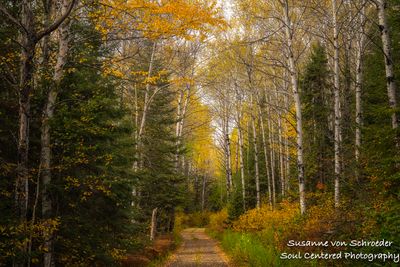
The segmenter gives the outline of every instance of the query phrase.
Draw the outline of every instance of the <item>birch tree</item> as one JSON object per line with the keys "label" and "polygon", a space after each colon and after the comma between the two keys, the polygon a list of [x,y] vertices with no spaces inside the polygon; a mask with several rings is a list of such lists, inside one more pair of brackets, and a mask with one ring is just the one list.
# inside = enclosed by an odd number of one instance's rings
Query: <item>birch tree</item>
{"label": "birch tree", "polygon": [[360,151],[361,143],[362,111],[362,94],[363,72],[363,68],[364,66],[363,61],[366,42],[365,26],[366,24],[366,2],[361,0],[361,9],[358,16],[358,21],[359,25],[358,30],[356,47],[357,51],[356,60],[356,79],[355,83],[356,115],[356,119],[355,142],[355,157],[357,165],[356,168],[356,175],[358,180],[359,173],[359,169]]}
{"label": "birch tree", "polygon": [[294,54],[293,49],[293,45],[294,29],[290,17],[290,9],[288,0],[283,0],[285,1],[281,2],[284,12],[284,17],[286,41],[288,56],[288,68],[292,89],[296,113],[296,122],[297,144],[297,165],[298,173],[299,189],[300,209],[302,215],[306,212],[305,191],[304,163],[303,146],[303,136],[302,121],[301,102],[298,87],[298,82],[296,66]]}
{"label": "birch tree", "polygon": [[[58,29],[58,51],[56,64],[54,70],[53,81],[53,85],[50,89],[47,96],[47,102],[43,110],[41,134],[41,154],[40,165],[43,188],[42,197],[42,218],[47,219],[51,218],[52,214],[52,202],[49,190],[49,186],[51,183],[52,178],[51,173],[51,160],[52,156],[51,151],[51,136],[50,131],[51,131],[49,122],[53,118],[56,101],[62,79],[64,75],[64,67],[67,61],[67,59],[69,48],[70,28],[71,20],[67,19],[62,23],[61,23]],[[49,267],[54,265],[53,252],[53,235],[45,231],[44,234],[45,241],[44,246],[45,251],[43,263],[45,267]],[[59,13],[63,14],[67,12],[69,7],[69,0],[60,0],[61,12]]]}
{"label": "birch tree", "polygon": [[23,0],[20,5],[20,13],[19,17],[15,17],[5,6],[0,5],[0,10],[11,24],[19,29],[20,37],[19,43],[21,47],[21,59],[19,85],[19,124],[18,147],[17,151],[18,157],[18,161],[15,199],[17,208],[22,221],[26,220],[29,196],[29,162],[28,158],[29,148],[29,132],[30,110],[30,102],[33,90],[33,80],[35,52],[37,44],[46,36],[47,36],[57,29],[61,24],[69,15],[76,0],[71,0],[67,10],[46,27],[38,30],[33,5],[30,1]]}
{"label": "birch tree", "polygon": [[243,138],[243,132],[241,124],[242,124],[242,118],[243,110],[242,112],[243,107],[242,96],[240,92],[239,91],[238,85],[235,80],[234,84],[236,96],[236,124],[238,131],[238,148],[239,156],[238,154],[239,159],[241,183],[242,187],[242,193],[243,209],[246,210],[246,194],[245,175],[244,162],[243,155],[244,157],[243,150],[244,143]]}
{"label": "birch tree", "polygon": [[[389,102],[389,106],[392,110],[392,116],[391,114],[392,124],[392,128],[397,129],[399,124],[398,120],[398,116],[396,112],[397,106],[397,97],[396,99],[397,91],[397,87],[394,76],[394,68],[392,52],[392,47],[389,29],[386,12],[387,6],[387,0],[372,0],[377,7],[378,11],[379,24],[379,28],[381,35],[382,44],[382,48],[384,56],[385,67],[387,87],[387,91]],[[395,142],[398,143],[398,140]]]}
{"label": "birch tree", "polygon": [[336,0],[332,0],[331,4],[332,4],[333,41],[334,51],[334,70],[333,68],[334,76],[334,116],[335,120],[334,141],[334,152],[335,156],[334,160],[335,170],[335,178],[334,187],[335,191],[334,196],[335,207],[338,207],[340,203],[340,184],[341,170],[340,153],[340,149],[342,137],[340,120],[341,118],[340,88],[340,80],[339,57],[339,31],[337,21],[337,14],[338,10]]}
{"label": "birch tree", "polygon": [[[256,194],[256,207],[259,208],[261,207],[260,185],[259,165],[258,156],[258,145],[257,138],[256,119],[254,114],[252,110],[251,115],[251,122],[253,142],[254,150],[254,162],[255,174]],[[252,108],[253,110],[253,98],[251,95],[251,102]]]}

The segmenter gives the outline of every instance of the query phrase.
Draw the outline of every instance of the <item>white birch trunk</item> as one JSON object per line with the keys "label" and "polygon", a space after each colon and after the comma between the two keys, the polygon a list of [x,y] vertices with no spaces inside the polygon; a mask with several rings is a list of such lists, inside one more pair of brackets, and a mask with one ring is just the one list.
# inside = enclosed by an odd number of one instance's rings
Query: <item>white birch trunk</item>
{"label": "white birch trunk", "polygon": [[[181,140],[183,132],[184,122],[185,117],[187,112],[187,109],[191,95],[191,86],[187,85],[185,90],[187,94],[185,98],[185,92],[181,89],[180,92],[178,100],[177,113],[176,134],[176,152],[175,159],[176,169],[178,172],[179,166],[179,162],[180,158],[179,153],[180,153],[179,148],[181,144],[182,140]],[[183,101],[183,106],[182,104]]]}
{"label": "white birch trunk", "polygon": [[355,142],[355,157],[357,165],[356,168],[356,177],[358,181],[359,175],[359,162],[360,156],[361,138],[362,116],[362,94],[363,72],[363,60],[364,52],[366,37],[364,31],[365,21],[366,23],[365,1],[360,1],[363,6],[360,12],[359,17],[359,21],[360,25],[359,29],[360,31],[357,44],[356,74],[355,94],[356,102],[356,119]]}
{"label": "white birch trunk", "polygon": [[336,0],[332,0],[332,8],[333,30],[334,59],[334,114],[335,118],[334,131],[334,166],[335,171],[334,192],[334,199],[335,207],[338,207],[340,203],[340,182],[341,174],[340,153],[341,139],[342,141],[341,132],[341,121],[340,123],[341,116],[340,93],[340,80],[339,57],[339,46],[338,37],[337,14],[337,9]]}
{"label": "white birch trunk", "polygon": [[304,214],[306,210],[305,195],[305,187],[303,145],[302,115],[301,108],[301,102],[298,87],[297,70],[296,72],[295,60],[293,52],[293,46],[292,42],[293,36],[293,31],[292,24],[290,20],[289,11],[289,5],[288,0],[285,0],[284,5],[284,11],[285,29],[287,45],[289,55],[288,59],[290,76],[293,94],[296,112],[296,120],[297,142],[297,163],[299,186],[299,196],[300,208],[301,214]]}
{"label": "white birch trunk", "polygon": [[[151,87],[149,82],[147,82],[146,85],[145,90],[145,94],[143,108],[143,112],[141,118],[137,136],[136,145],[138,149],[136,152],[137,153],[135,161],[133,165],[133,169],[138,169],[139,167],[141,168],[143,164],[143,160],[141,156],[140,149],[141,151],[141,141],[144,133],[145,125],[147,117],[147,113],[151,103],[151,99],[150,90]],[[152,75],[154,62],[155,58],[156,48],[156,42],[154,42],[152,48],[148,71],[147,78],[150,79]]]}
{"label": "white birch trunk", "polygon": [[[139,152],[140,154],[138,141],[139,137],[139,112],[138,101],[137,86],[135,83],[134,88],[134,116],[135,128],[134,132],[135,148],[135,154],[136,152],[135,159],[133,164],[133,168],[134,172],[137,172],[138,170],[138,161],[140,157],[139,154]],[[136,196],[136,194],[133,195]]]}
{"label": "white birch trunk", "polygon": [[[48,189],[52,179],[51,172],[51,160],[52,156],[51,149],[51,144],[50,121],[53,117],[56,102],[59,91],[60,84],[64,76],[64,67],[67,61],[67,57],[69,52],[69,33],[71,24],[70,20],[67,20],[62,23],[58,29],[58,37],[59,49],[57,57],[57,61],[55,66],[53,80],[54,83],[49,92],[47,97],[47,101],[43,113],[41,133],[41,158],[40,158],[42,185],[43,185],[42,200],[42,219],[50,219],[52,215],[52,201]],[[45,251],[43,261],[43,266],[46,267],[54,266],[53,247],[53,236],[47,231],[45,229],[43,233],[44,237],[44,245],[43,247]],[[68,10],[69,4],[69,0],[62,0],[61,5],[61,14],[64,14]]]}
{"label": "white birch trunk", "polygon": [[276,175],[275,162],[275,156],[274,147],[273,134],[274,129],[273,128],[271,114],[272,113],[269,109],[268,116],[267,124],[268,128],[268,135],[270,147],[270,164],[271,174],[272,194],[272,206],[275,207],[276,203],[276,178],[275,173]]}
{"label": "white birch trunk", "polygon": [[242,130],[240,125],[238,126],[239,144],[239,158],[240,170],[242,189],[242,195],[243,205],[243,209],[246,210],[246,194],[245,175],[244,165],[243,156],[243,135]]}
{"label": "white birch trunk", "polygon": [[[282,199],[285,195],[285,181],[284,162],[283,147],[282,142],[283,144],[282,135],[282,115],[280,110],[278,109],[277,111],[278,119],[277,117],[278,123],[278,138],[279,158],[279,162],[280,168],[279,166],[280,173],[281,189],[281,193]],[[275,94],[276,98],[276,103],[274,104],[278,107],[279,107],[279,98],[277,90],[276,90]]]}
{"label": "white birch trunk", "polygon": [[237,117],[237,121],[238,135],[238,144],[239,142],[238,148],[239,156],[238,154],[238,159],[240,166],[240,172],[242,189],[242,193],[243,209],[246,210],[246,194],[245,187],[246,189],[245,182],[245,174],[243,156],[243,134],[241,125],[242,115],[242,102],[239,98],[238,88],[234,88],[236,89],[237,98],[238,98],[236,107],[237,107],[236,113]]}
{"label": "white birch trunk", "polygon": [[[271,182],[270,167],[268,162],[267,143],[263,118],[261,117],[263,116],[259,115],[260,119],[261,132],[262,136],[263,149],[265,161],[265,165],[267,178],[268,196],[268,199],[271,210],[273,209],[272,195]],[[258,106],[259,114],[261,114],[261,108],[262,107]]]}
{"label": "white birch trunk", "polygon": [[230,118],[226,117],[224,134],[225,142],[226,163],[226,171],[227,185],[227,189],[228,195],[230,195],[232,188],[233,184],[232,183],[232,177],[231,158],[231,149],[230,145],[229,128],[229,119]]}
{"label": "white birch trunk", "polygon": [[253,136],[254,153],[255,167],[255,172],[256,190],[256,194],[257,208],[260,208],[261,206],[260,190],[259,173],[258,156],[257,139],[257,135],[255,123],[255,119],[253,118],[252,120]]}
{"label": "white birch trunk", "polygon": [[[286,176],[286,191],[289,191],[290,189],[290,159],[289,142],[289,138],[287,134],[288,132],[288,128],[287,123],[284,123],[284,132],[286,133],[285,140],[285,150]],[[286,110],[289,110],[289,104],[288,97],[289,96],[285,95],[285,106]],[[286,85],[284,86],[288,89],[286,86]]]}
{"label": "white birch trunk", "polygon": [[177,106],[177,119],[175,133],[176,141],[175,146],[176,144],[175,161],[175,168],[177,172],[179,168],[179,151],[180,139],[179,141],[180,135],[179,137],[180,129],[180,122],[182,110],[182,104],[184,96],[184,92],[183,90],[179,90],[179,94]]}
{"label": "white birch trunk", "polygon": [[261,206],[260,188],[259,173],[258,153],[257,138],[257,134],[255,122],[255,115],[253,114],[251,114],[252,125],[253,135],[254,156],[255,166],[255,172],[256,192],[256,198],[257,208],[260,208]]}
{"label": "white birch trunk", "polygon": [[392,128],[397,130],[398,126],[398,119],[397,115],[395,111],[397,107],[397,98],[396,100],[397,88],[394,76],[394,68],[392,54],[392,49],[391,42],[387,20],[386,13],[387,4],[386,0],[377,0],[379,23],[379,27],[381,34],[382,43],[384,55],[387,87],[387,91],[389,100],[389,105],[392,110],[393,108],[392,115]]}
{"label": "white birch trunk", "polygon": [[231,157],[230,141],[229,132],[229,116],[226,100],[225,100],[221,103],[223,107],[223,108],[221,116],[222,126],[222,133],[221,131],[222,137],[222,146],[224,161],[225,174],[226,182],[226,192],[228,199],[230,196],[232,185],[232,178]]}

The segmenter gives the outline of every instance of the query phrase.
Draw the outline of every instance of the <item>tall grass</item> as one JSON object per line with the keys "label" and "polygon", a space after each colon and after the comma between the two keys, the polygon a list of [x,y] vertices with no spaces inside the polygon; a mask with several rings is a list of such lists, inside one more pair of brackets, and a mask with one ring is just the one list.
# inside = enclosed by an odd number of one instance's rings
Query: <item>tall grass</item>
{"label": "tall grass", "polygon": [[233,257],[234,261],[242,266],[279,266],[280,261],[278,253],[274,249],[273,245],[269,246],[265,246],[255,234],[247,233],[242,233],[234,232],[227,230],[222,235],[221,244],[225,251],[226,251]]}
{"label": "tall grass", "polygon": [[258,267],[281,266],[295,267],[306,266],[323,266],[321,265],[317,265],[317,261],[283,260],[280,259],[280,253],[276,248],[273,239],[273,233],[264,231],[256,234],[254,233],[234,232],[226,229],[220,236],[221,244],[223,248],[231,257],[237,265],[242,266]]}

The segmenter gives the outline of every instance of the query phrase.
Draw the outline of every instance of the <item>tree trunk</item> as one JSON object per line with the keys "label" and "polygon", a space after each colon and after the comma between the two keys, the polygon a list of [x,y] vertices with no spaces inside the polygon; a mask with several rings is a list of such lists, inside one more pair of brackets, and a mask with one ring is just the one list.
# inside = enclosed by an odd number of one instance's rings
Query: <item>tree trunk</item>
{"label": "tree trunk", "polygon": [[397,130],[398,126],[398,119],[396,111],[397,107],[397,98],[396,100],[397,88],[394,76],[394,67],[392,55],[392,49],[391,42],[387,20],[386,16],[386,12],[387,4],[386,0],[377,0],[378,11],[379,23],[379,27],[381,34],[382,43],[384,55],[387,86],[387,90],[389,101],[389,105],[392,110],[392,128]]}
{"label": "tree trunk", "polygon": [[240,125],[238,125],[239,143],[239,158],[240,170],[242,189],[242,193],[243,209],[246,210],[246,192],[245,177],[245,173],[243,157],[243,135],[242,130]]}
{"label": "tree trunk", "polygon": [[226,175],[226,181],[227,195],[230,196],[230,193],[233,185],[232,182],[232,178],[231,159],[231,150],[230,146],[229,127],[229,123],[228,112],[225,112],[226,118],[224,118],[225,122],[224,123],[224,133],[223,131],[224,139],[225,161]]}
{"label": "tree trunk", "polygon": [[275,153],[274,149],[273,132],[273,128],[271,114],[270,110],[269,109],[268,116],[267,126],[268,128],[268,134],[270,149],[270,164],[271,174],[272,194],[272,206],[275,207],[276,203],[276,179],[275,173],[276,175],[275,168]]}
{"label": "tree trunk", "polygon": [[[21,60],[19,86],[19,122],[17,156],[16,183],[15,184],[15,199],[16,211],[22,223],[26,225],[28,205],[29,195],[29,163],[28,159],[29,151],[29,131],[30,109],[30,101],[34,86],[33,83],[34,63],[35,49],[37,44],[42,38],[47,36],[57,28],[69,15],[76,0],[72,0],[67,11],[60,16],[50,25],[46,28],[36,32],[35,25],[34,7],[31,1],[23,0],[20,5],[20,20],[11,15],[4,6],[0,5],[0,12],[5,15],[7,19],[19,28],[21,49]],[[21,262],[14,262],[13,265],[18,266],[24,265],[24,260]],[[25,242],[21,252],[26,253],[27,245]]]}
{"label": "tree trunk", "polygon": [[[35,34],[32,10],[28,1],[23,1],[21,5],[21,22],[26,29],[26,32],[21,31],[20,40],[22,46],[21,55],[19,94],[19,129],[17,153],[17,174],[15,188],[15,202],[17,215],[20,219],[20,222],[25,225],[24,231],[27,231],[26,226],[29,195],[29,140],[30,104],[31,94],[33,90],[33,81],[34,63],[35,49],[37,42]],[[24,243],[21,252],[25,254],[30,244]],[[13,263],[14,266],[24,266],[25,260]]]}
{"label": "tree trunk", "polygon": [[334,199],[335,207],[338,207],[340,203],[340,184],[341,172],[340,153],[342,136],[341,135],[341,121],[340,123],[341,115],[340,92],[340,80],[339,57],[338,29],[337,22],[337,11],[336,0],[332,0],[332,9],[333,29],[334,61],[334,109],[335,119],[334,142],[334,159],[335,171],[334,194]]}
{"label": "tree trunk", "polygon": [[253,140],[254,149],[255,171],[256,192],[257,209],[261,207],[260,188],[259,174],[258,155],[257,136],[256,126],[255,123],[255,118],[253,113],[251,116],[252,120]]}
{"label": "tree trunk", "polygon": [[[178,101],[177,112],[176,134],[176,153],[175,157],[176,165],[176,169],[178,172],[179,166],[179,157],[181,141],[183,131],[184,121],[186,114],[191,94],[191,87],[190,85],[186,85],[186,90],[187,94],[186,99],[185,96],[185,92],[181,89]],[[183,100],[184,98],[185,98],[184,103]]]}
{"label": "tree trunk", "polygon": [[[146,83],[145,92],[145,96],[143,106],[143,111],[142,116],[140,121],[140,125],[138,131],[136,143],[137,148],[136,155],[137,153],[136,158],[133,165],[133,169],[137,169],[142,167],[143,163],[143,159],[142,159],[140,151],[141,149],[141,142],[144,132],[145,125],[147,117],[148,108],[149,108],[151,103],[150,88],[151,87],[149,82]],[[147,77],[149,79],[152,75],[154,62],[155,58],[156,48],[156,42],[154,42],[152,48]]]}
{"label": "tree trunk", "polygon": [[179,90],[179,94],[177,106],[177,118],[175,132],[176,141],[175,144],[176,148],[175,155],[175,168],[178,173],[179,166],[179,162],[180,138],[180,122],[182,115],[182,104],[184,96],[184,92],[183,90]]}
{"label": "tree trunk", "polygon": [[[49,91],[46,104],[43,111],[41,134],[41,154],[40,163],[42,171],[41,175],[43,187],[42,200],[42,215],[43,219],[50,219],[52,216],[52,202],[48,188],[51,183],[52,178],[51,175],[51,145],[50,120],[53,118],[55,106],[59,90],[60,84],[64,75],[64,67],[66,63],[69,50],[69,37],[70,21],[67,20],[62,23],[59,28],[59,49],[57,57],[57,61],[54,69],[53,84]],[[45,251],[43,264],[46,267],[54,266],[53,251],[53,235],[44,230],[44,237],[45,241],[44,246]],[[67,0],[62,0],[61,14],[65,13],[68,10],[69,4]]]}
{"label": "tree trunk", "polygon": [[296,112],[296,120],[297,142],[297,163],[299,186],[299,196],[300,208],[301,214],[304,214],[306,210],[305,195],[305,183],[303,149],[303,138],[302,121],[301,102],[299,93],[298,88],[298,84],[297,73],[295,65],[295,60],[293,52],[293,47],[292,43],[293,33],[292,25],[290,20],[289,11],[289,5],[288,0],[285,0],[284,13],[286,39],[289,56],[288,58],[290,78],[291,82],[294,100]]}
{"label": "tree trunk", "polygon": [[206,181],[206,177],[207,179],[206,175],[203,175],[202,186],[202,194],[201,207],[202,211],[204,211],[205,205],[205,197]]}
{"label": "tree trunk", "polygon": [[18,155],[17,175],[16,186],[16,193],[15,195],[18,214],[22,222],[26,220],[29,195],[29,171],[28,163],[29,141],[29,131],[30,103],[31,93],[33,89],[33,83],[34,61],[35,49],[37,41],[35,36],[32,10],[28,1],[23,1],[21,5],[21,22],[27,30],[21,33],[21,43],[23,47],[21,51],[21,59],[19,93],[19,134],[17,155]]}
{"label": "tree trunk", "polygon": [[[290,189],[290,160],[289,143],[288,128],[287,123],[284,123],[284,131],[286,134],[285,139],[285,155],[286,181],[286,191],[289,191]],[[286,110],[289,110],[288,96],[286,94],[285,99],[285,106]],[[289,89],[286,87],[285,85],[286,89]]]}
{"label": "tree trunk", "polygon": [[135,151],[136,153],[133,165],[133,169],[135,173],[136,172],[138,171],[138,162],[140,157],[139,154],[140,153],[139,148],[139,143],[138,145],[139,137],[139,112],[138,101],[137,86],[135,83],[134,90],[134,114],[135,128],[134,133],[135,147]]}
{"label": "tree trunk", "polygon": [[265,130],[263,118],[261,115],[261,108],[258,104],[258,109],[260,120],[261,131],[262,137],[263,149],[265,161],[266,174],[267,178],[268,196],[269,204],[272,211],[273,208],[272,196],[271,183],[271,179],[270,175],[268,159],[267,146],[267,142],[265,134]]}
{"label": "tree trunk", "polygon": [[243,206],[244,212],[246,209],[246,199],[245,172],[244,168],[243,151],[243,134],[241,125],[242,115],[242,102],[239,95],[238,88],[236,88],[237,100],[236,110],[237,116],[236,121],[237,119],[238,137],[238,143],[239,143],[238,147],[239,157],[240,171],[242,190],[242,196]]}
{"label": "tree trunk", "polygon": [[151,223],[150,235],[150,239],[152,242],[155,238],[156,232],[157,216],[157,210],[159,209],[155,208],[154,208],[152,212]]}
{"label": "tree trunk", "polygon": [[355,94],[356,102],[356,119],[355,142],[355,157],[357,166],[356,167],[356,179],[359,180],[359,167],[360,169],[359,162],[360,156],[361,138],[362,116],[362,94],[363,72],[363,60],[365,44],[366,37],[364,31],[365,22],[366,22],[365,2],[361,0],[361,4],[363,5],[359,15],[360,31],[359,38],[357,44],[356,74]]}
{"label": "tree trunk", "polygon": [[18,209],[18,213],[22,221],[26,219],[29,195],[28,184],[29,179],[28,162],[29,140],[29,129],[30,107],[30,94],[32,90],[33,61],[34,53],[34,46],[31,44],[26,44],[31,48],[27,48],[26,51],[22,52],[22,56],[23,60],[21,68],[21,78],[19,97],[19,127],[18,154],[17,180],[16,185],[16,202]]}
{"label": "tree trunk", "polygon": [[[281,189],[281,193],[282,199],[285,195],[285,179],[283,150],[282,130],[282,115],[280,110],[277,110],[278,119],[278,138],[279,158],[279,162],[280,168],[279,166],[280,173]],[[275,106],[279,107],[279,98],[277,90],[276,90],[275,94],[276,100]]]}

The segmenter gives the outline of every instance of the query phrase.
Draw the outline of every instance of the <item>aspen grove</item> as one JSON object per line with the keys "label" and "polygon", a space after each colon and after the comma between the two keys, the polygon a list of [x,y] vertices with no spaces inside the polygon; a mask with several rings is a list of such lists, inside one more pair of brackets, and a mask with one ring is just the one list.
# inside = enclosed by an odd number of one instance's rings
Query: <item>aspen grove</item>
{"label": "aspen grove", "polygon": [[[149,247],[157,248],[157,240],[164,238],[178,246],[180,230],[190,227],[205,227],[208,234],[219,240],[223,249],[237,266],[368,266],[368,258],[301,257],[288,260],[292,253],[339,253],[342,248],[348,253],[386,253],[397,256],[400,252],[400,144],[398,96],[400,71],[400,0],[272,0],[268,1],[246,0],[0,0],[0,266],[163,266],[168,250],[148,256]],[[378,266],[395,266],[395,262],[383,261],[374,256],[373,263]],[[147,256],[145,263],[138,260]]]}

